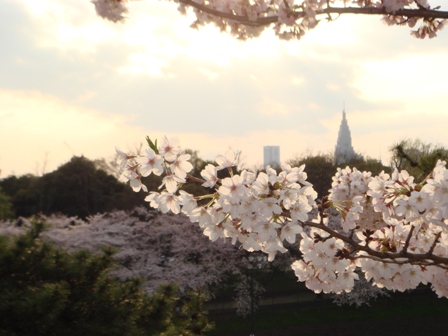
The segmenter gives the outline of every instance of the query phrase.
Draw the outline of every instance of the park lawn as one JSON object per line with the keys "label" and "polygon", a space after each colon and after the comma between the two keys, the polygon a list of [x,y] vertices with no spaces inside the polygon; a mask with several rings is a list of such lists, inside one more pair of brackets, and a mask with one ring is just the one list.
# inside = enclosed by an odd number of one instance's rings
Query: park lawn
{"label": "park lawn", "polygon": [[[432,329],[446,326],[445,318],[448,314],[448,300],[444,298],[438,299],[434,293],[426,291],[402,293],[393,293],[391,298],[385,298],[372,301],[369,306],[364,305],[358,308],[354,306],[338,306],[332,303],[331,299],[318,299],[308,303],[301,302],[279,305],[265,306],[255,313],[254,320],[256,335],[289,335],[287,329],[291,327],[298,328],[290,335],[301,334],[306,334],[308,329],[311,335],[314,332],[332,331],[337,335],[353,335],[349,330],[353,330],[353,334],[364,335],[376,334],[380,336],[395,332],[402,335],[405,328],[407,335],[420,335],[423,331],[428,332]],[[249,335],[251,331],[251,317],[242,318],[237,316],[233,311],[210,311],[210,320],[215,323],[215,330],[209,334],[218,336],[236,335]],[[377,331],[371,333],[367,332],[375,326]],[[425,323],[430,324],[423,329],[418,329]],[[366,332],[360,332],[360,328]],[[284,332],[280,331],[285,328]]]}

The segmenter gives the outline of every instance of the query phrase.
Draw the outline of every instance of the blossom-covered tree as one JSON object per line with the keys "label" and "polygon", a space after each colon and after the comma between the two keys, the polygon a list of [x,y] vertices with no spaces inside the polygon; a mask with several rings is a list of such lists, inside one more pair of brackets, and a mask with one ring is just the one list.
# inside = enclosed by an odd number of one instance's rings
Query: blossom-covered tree
{"label": "blossom-covered tree", "polygon": [[[377,287],[402,291],[415,288],[421,283],[430,285],[439,297],[448,297],[448,172],[445,161],[438,161],[432,172],[419,184],[404,170],[396,170],[390,175],[382,172],[377,176],[352,168],[338,169],[333,181],[329,196],[316,203],[317,194],[309,183],[303,166],[299,167],[283,166],[279,173],[270,168],[260,173],[244,170],[236,174],[232,168],[236,163],[217,156],[215,170],[207,166],[202,179],[188,175],[187,164],[180,174],[173,163],[183,152],[177,140],[164,138],[159,146],[148,138],[148,145],[156,155],[163,159],[164,179],[160,192],[150,192],[146,199],[152,207],[164,212],[183,213],[199,226],[212,242],[224,238],[250,252],[259,251],[266,253],[270,262],[279,254],[287,251],[283,242],[293,243],[300,239],[301,258],[293,263],[292,267],[299,281],[305,282],[307,287],[316,292],[339,293],[352,291],[359,272],[363,273],[365,278]],[[141,158],[127,154],[123,166],[123,174],[133,186],[140,184]],[[178,190],[181,185],[189,182],[205,184],[214,188],[213,192],[207,195],[196,196]],[[341,215],[341,222],[334,226],[329,219],[329,212],[334,207]],[[217,178],[218,170],[227,170],[229,177]],[[309,214],[314,208],[318,214],[313,218]]]}
{"label": "blossom-covered tree", "polygon": [[[137,208],[130,212],[118,211],[92,216],[84,220],[63,215],[53,215],[45,218],[50,227],[41,235],[58,246],[72,252],[82,249],[98,253],[106,246],[117,250],[113,257],[117,260],[117,266],[112,273],[123,281],[133,278],[140,278],[145,280],[142,286],[149,293],[153,293],[159,285],[170,283],[177,283],[181,292],[184,293],[189,290],[198,290],[207,291],[212,285],[216,285],[227,279],[229,274],[241,272],[243,265],[241,261],[244,255],[243,251],[223,242],[213,243],[203,236],[199,227],[184,216],[174,216],[166,214],[160,214],[151,209]],[[29,219],[21,218],[19,227],[16,221],[10,221],[0,222],[0,234],[16,234],[31,226]]]}
{"label": "blossom-covered tree", "polygon": [[[448,12],[440,10],[440,6],[431,6],[428,0],[359,0],[350,2],[337,0],[324,1],[320,0],[192,0],[176,0],[179,12],[185,15],[190,8],[196,17],[191,26],[197,28],[206,24],[213,23],[223,31],[228,32],[240,39],[245,39],[259,36],[265,29],[272,28],[277,36],[283,39],[300,39],[307,31],[316,27],[321,20],[332,21],[344,14],[378,15],[382,17],[382,21],[389,25],[407,25],[414,29],[419,22],[418,29],[412,30],[411,34],[418,38],[435,37],[438,31],[442,29],[448,16]],[[114,22],[123,21],[128,11],[128,5],[131,0],[92,0],[98,15]]]}
{"label": "blossom-covered tree", "polygon": [[[205,297],[200,293],[190,293],[187,300],[179,301],[176,285],[168,284],[159,286],[150,296],[141,289],[142,279],[136,278],[120,281],[110,273],[116,263],[113,257],[113,250],[106,248],[100,253],[94,254],[81,248],[71,252],[58,248],[42,238],[42,231],[46,224],[41,218],[35,218],[26,230],[17,230],[16,226],[5,228],[0,236],[0,335],[65,335],[69,336],[82,335],[127,335],[131,336],[146,335],[203,335],[211,327],[201,307]],[[14,231],[14,236],[6,236],[5,233]]]}

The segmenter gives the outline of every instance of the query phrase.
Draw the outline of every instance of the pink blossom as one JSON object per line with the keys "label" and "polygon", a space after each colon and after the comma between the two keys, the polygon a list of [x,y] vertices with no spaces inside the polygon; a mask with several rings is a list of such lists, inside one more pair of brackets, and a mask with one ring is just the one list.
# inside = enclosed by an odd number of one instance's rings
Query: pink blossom
{"label": "pink blossom", "polygon": [[176,138],[171,138],[169,139],[165,136],[163,139],[162,143],[158,148],[159,153],[166,161],[170,162],[174,161],[181,150],[179,144],[179,140]]}
{"label": "pink blossom", "polygon": [[246,194],[246,190],[243,184],[243,180],[241,176],[239,175],[235,175],[231,177],[223,179],[221,187],[219,187],[218,192],[222,195],[228,197],[233,202],[239,202]]}
{"label": "pink blossom", "polygon": [[182,178],[176,175],[167,175],[163,178],[162,183],[159,187],[159,189],[163,188],[165,186],[167,191],[171,193],[175,193],[178,188],[179,183],[183,183],[187,182]]}
{"label": "pink blossom", "polygon": [[187,161],[191,158],[191,154],[183,154],[181,155],[180,155],[171,163],[170,168],[172,172],[179,177],[183,179],[185,179],[185,178],[189,172],[193,169],[193,165],[189,162]]}
{"label": "pink blossom", "polygon": [[153,173],[158,176],[159,176],[163,173],[163,169],[162,165],[164,161],[162,157],[160,155],[156,155],[154,151],[150,148],[146,148],[145,153],[146,151],[146,156],[144,157],[140,157],[136,158],[136,162],[140,163],[139,171],[141,175],[145,177],[151,175],[149,174]]}
{"label": "pink blossom", "polygon": [[205,169],[201,171],[201,176],[207,181],[202,184],[202,186],[212,188],[214,187],[218,180],[217,175],[217,169],[214,165],[210,164],[208,164],[205,168]]}
{"label": "pink blossom", "polygon": [[180,211],[180,201],[179,197],[169,192],[162,192],[159,198],[158,199],[158,205],[161,212],[166,213],[170,211],[175,214],[178,214]]}
{"label": "pink blossom", "polygon": [[221,170],[225,168],[229,168],[235,166],[237,166],[238,162],[238,159],[234,152],[230,150],[229,150],[224,154],[226,155],[220,155],[216,156],[215,160],[218,165],[217,170]]}

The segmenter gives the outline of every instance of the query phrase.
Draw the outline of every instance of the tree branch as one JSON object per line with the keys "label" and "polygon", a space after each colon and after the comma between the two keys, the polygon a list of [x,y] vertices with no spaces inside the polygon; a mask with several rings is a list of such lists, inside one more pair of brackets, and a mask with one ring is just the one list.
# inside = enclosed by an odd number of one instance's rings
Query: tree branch
{"label": "tree branch", "polygon": [[407,252],[409,246],[410,240],[413,234],[413,232],[415,228],[414,226],[411,226],[411,228],[404,245],[403,250],[405,252]]}
{"label": "tree branch", "polygon": [[[395,253],[387,252],[382,252],[371,249],[368,245],[361,245],[355,241],[353,239],[331,229],[323,224],[308,221],[303,223],[304,226],[308,226],[318,228],[330,234],[331,237],[337,238],[351,245],[355,250],[351,252],[363,251],[367,253],[367,256],[360,256],[355,258],[369,258],[384,262],[399,264],[406,263],[410,264],[427,266],[428,265],[435,266],[443,268],[447,268],[448,262],[448,258],[437,256],[432,253],[440,235],[436,235],[436,239],[430,249],[427,253],[410,253],[404,248],[400,251]],[[396,260],[402,258],[408,259],[405,261]],[[408,239],[412,233],[411,229]],[[427,260],[433,261],[430,264]]]}
{"label": "tree branch", "polygon": [[[404,16],[408,18],[421,18],[426,20],[439,19],[448,19],[448,11],[441,11],[433,9],[418,8],[414,9],[400,9],[393,13],[388,13],[385,8],[367,7],[329,7],[317,12],[316,15],[347,14],[376,15],[389,15]],[[206,5],[200,4],[192,0],[177,0],[182,4],[189,6],[208,14],[218,17],[236,22],[240,24],[255,27],[268,26],[271,24],[278,22],[279,17],[276,15],[261,17],[251,21],[248,16],[236,15],[229,12],[223,12],[212,8]],[[290,13],[297,19],[307,16],[304,10],[297,10]]]}

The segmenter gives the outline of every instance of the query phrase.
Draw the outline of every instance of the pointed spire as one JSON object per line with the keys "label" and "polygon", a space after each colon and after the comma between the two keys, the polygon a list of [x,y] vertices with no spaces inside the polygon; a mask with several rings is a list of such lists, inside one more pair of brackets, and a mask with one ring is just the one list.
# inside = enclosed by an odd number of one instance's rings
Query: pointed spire
{"label": "pointed spire", "polygon": [[346,117],[345,106],[345,102],[344,102],[342,114],[342,119],[338,135],[337,143],[335,149],[335,160],[337,164],[340,164],[358,156],[355,152],[352,146],[350,130],[348,124]]}

